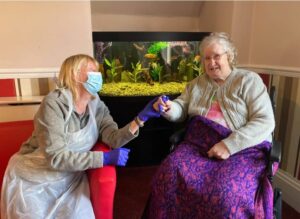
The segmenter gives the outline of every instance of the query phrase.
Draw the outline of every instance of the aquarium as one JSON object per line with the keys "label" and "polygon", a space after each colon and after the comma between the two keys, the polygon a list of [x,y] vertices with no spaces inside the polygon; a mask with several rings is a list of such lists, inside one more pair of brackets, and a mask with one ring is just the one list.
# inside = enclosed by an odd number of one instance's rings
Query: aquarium
{"label": "aquarium", "polygon": [[119,96],[149,96],[163,94],[177,94],[181,92],[185,86],[187,82],[203,73],[203,67],[201,64],[201,58],[199,52],[199,44],[204,37],[209,33],[197,32],[172,32],[93,32],[94,55],[100,64],[100,71],[103,74],[104,85],[100,95]]}
{"label": "aquarium", "polygon": [[[172,99],[176,98],[183,90],[187,82],[203,73],[203,69],[199,52],[199,45],[202,39],[210,33],[186,32],[93,32],[94,56],[100,64],[100,72],[102,73],[104,82],[103,87],[99,94],[101,99],[108,107],[112,116],[119,126],[122,127],[132,120],[145,106],[149,101],[158,96],[164,94],[168,95]],[[140,131],[138,137],[125,146],[131,150],[128,162],[128,166],[134,166],[157,165],[168,155],[170,146],[169,139],[170,135],[184,125],[170,122],[162,118],[150,119]]]}

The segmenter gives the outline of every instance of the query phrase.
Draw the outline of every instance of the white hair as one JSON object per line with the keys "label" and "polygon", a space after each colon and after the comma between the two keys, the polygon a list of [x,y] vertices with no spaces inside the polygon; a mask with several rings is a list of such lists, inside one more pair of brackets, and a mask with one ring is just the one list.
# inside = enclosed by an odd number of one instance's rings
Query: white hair
{"label": "white hair", "polygon": [[215,44],[215,43],[222,46],[224,50],[224,52],[226,52],[228,56],[228,60],[231,67],[233,67],[235,66],[237,61],[236,59],[237,55],[237,51],[230,38],[228,34],[223,32],[214,32],[207,36],[201,41],[200,46],[200,53],[202,58],[204,54],[204,49],[211,45],[211,44]]}

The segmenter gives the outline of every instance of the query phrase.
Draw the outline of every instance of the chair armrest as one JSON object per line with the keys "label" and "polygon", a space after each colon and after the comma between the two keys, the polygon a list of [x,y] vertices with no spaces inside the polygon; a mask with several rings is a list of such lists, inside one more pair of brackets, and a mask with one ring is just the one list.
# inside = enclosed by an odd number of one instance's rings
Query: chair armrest
{"label": "chair armrest", "polygon": [[268,177],[271,183],[273,180],[273,175],[274,175],[276,170],[274,170],[274,165],[273,165],[275,162],[280,163],[281,159],[281,142],[274,140],[273,139],[272,146],[271,150],[269,154],[268,167]]}
{"label": "chair armrest", "polygon": [[281,142],[274,140],[273,141],[272,146],[270,154],[270,161],[273,162],[280,162],[281,160]]}
{"label": "chair armrest", "polygon": [[175,148],[177,144],[178,146],[179,142],[181,142],[183,140],[185,133],[185,129],[184,128],[177,131],[173,134],[170,136],[169,140],[171,144],[170,152],[171,150],[172,152]]}
{"label": "chair armrest", "polygon": [[[116,183],[117,179],[115,166],[111,165],[99,168],[96,168],[87,170],[87,174],[89,182],[90,193],[90,197],[94,212],[96,218],[113,218],[113,211],[114,199],[116,187]],[[97,142],[94,146],[91,151],[99,151],[106,152],[111,150],[107,145],[101,142]]]}

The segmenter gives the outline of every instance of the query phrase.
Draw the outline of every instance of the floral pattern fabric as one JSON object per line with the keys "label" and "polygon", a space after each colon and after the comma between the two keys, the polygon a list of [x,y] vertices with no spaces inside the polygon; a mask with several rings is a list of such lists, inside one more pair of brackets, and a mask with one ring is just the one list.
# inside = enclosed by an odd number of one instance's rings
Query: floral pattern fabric
{"label": "floral pattern fabric", "polygon": [[154,178],[152,185],[152,192],[147,211],[147,218],[159,219],[162,218],[168,219],[179,218],[203,218],[207,219],[236,218],[240,219],[247,218],[262,218],[271,219],[273,206],[273,191],[266,174],[267,157],[271,144],[265,141],[258,145],[246,149],[229,157],[227,160],[221,160],[208,158],[207,151],[215,144],[230,135],[231,131],[219,124],[201,116],[197,116],[192,119],[189,124],[184,141],[164,160]]}

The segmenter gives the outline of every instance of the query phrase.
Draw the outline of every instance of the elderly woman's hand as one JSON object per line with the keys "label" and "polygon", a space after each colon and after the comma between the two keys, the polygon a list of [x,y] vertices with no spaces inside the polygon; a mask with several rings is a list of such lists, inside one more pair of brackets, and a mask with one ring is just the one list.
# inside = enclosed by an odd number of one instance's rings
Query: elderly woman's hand
{"label": "elderly woman's hand", "polygon": [[230,153],[226,145],[221,141],[220,142],[214,145],[207,153],[209,158],[210,158],[214,157],[218,159],[222,159],[224,160],[228,158],[229,158],[230,154]]}

